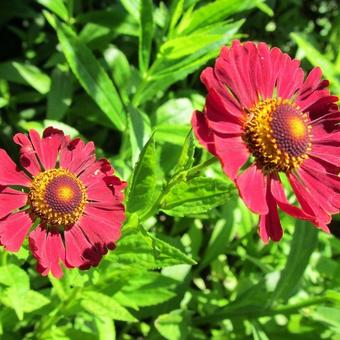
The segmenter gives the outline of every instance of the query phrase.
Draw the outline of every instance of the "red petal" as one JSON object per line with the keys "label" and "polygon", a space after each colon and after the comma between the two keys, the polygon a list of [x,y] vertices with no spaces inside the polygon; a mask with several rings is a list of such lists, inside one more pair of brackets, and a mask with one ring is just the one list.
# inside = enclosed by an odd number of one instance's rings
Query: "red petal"
{"label": "red petal", "polygon": [[314,214],[313,216],[308,214],[299,208],[294,206],[288,202],[282,185],[280,181],[277,177],[272,177],[271,184],[271,192],[276,201],[277,205],[279,206],[281,210],[290,215],[296,218],[300,219],[313,221],[314,217]]}
{"label": "red petal", "polygon": [[106,253],[107,249],[113,249],[117,240],[121,237],[120,225],[119,227],[113,223],[108,223],[100,219],[96,216],[83,215],[79,221],[79,225],[83,232],[86,236],[90,243],[95,247],[99,249],[102,254]]}
{"label": "red petal", "polygon": [[224,172],[234,181],[237,175],[237,174],[241,167],[245,164],[249,157],[249,152],[241,137],[239,136],[235,136],[221,135],[216,133],[214,137],[215,141],[216,155],[220,160],[223,166]]}
{"label": "red petal", "polygon": [[90,166],[95,162],[95,158],[94,151],[95,153],[94,143],[90,142],[86,144],[80,139],[75,139],[65,145],[63,145],[60,151],[60,166],[69,170],[74,173],[79,175],[83,171]]}
{"label": "red petal", "polygon": [[242,129],[242,123],[240,117],[236,117],[230,114],[226,109],[223,103],[222,99],[215,90],[211,89],[206,99],[206,103],[205,112],[207,120],[209,127],[218,132],[226,134],[241,134],[243,130]]}
{"label": "red petal", "polygon": [[24,174],[16,165],[9,156],[5,150],[1,149],[0,150],[0,185],[5,185],[3,186],[12,185],[20,185],[28,187],[31,183],[31,179]]}
{"label": "red petal", "polygon": [[260,236],[263,242],[267,243],[270,239],[276,242],[281,240],[283,233],[275,201],[270,191],[270,181],[268,178],[268,187],[266,192],[266,196],[269,212],[268,210],[268,214],[260,216],[259,231]]}
{"label": "red petal", "polygon": [[6,249],[10,251],[17,252],[20,248],[33,222],[30,217],[26,212],[17,212],[19,213],[12,214],[5,217],[0,220],[0,242]]}
{"label": "red petal", "polygon": [[196,137],[202,146],[203,145],[211,154],[216,155],[216,153],[213,136],[213,132],[208,126],[208,124],[205,116],[202,112],[198,111],[193,112],[192,122],[192,126]]}
{"label": "red petal", "polygon": [[259,214],[264,215],[268,214],[268,208],[266,194],[266,179],[261,170],[256,167],[256,165],[252,165],[236,178],[236,184],[239,190],[241,196],[248,208],[254,212]]}
{"label": "red petal", "polygon": [[20,160],[21,164],[28,172],[34,176],[41,172],[41,167],[36,156],[36,152],[33,147],[32,143],[26,135],[22,133],[17,133],[13,138],[13,140],[16,144],[20,145]]}
{"label": "red petal", "polygon": [[313,222],[315,225],[323,229],[324,231],[329,232],[327,225],[331,220],[331,217],[320,207],[318,203],[313,197],[306,189],[304,185],[293,175],[289,173],[288,178],[298,200],[303,210],[307,212],[310,215],[314,215],[315,219]]}
{"label": "red petal", "polygon": [[4,187],[0,187],[0,218],[4,217],[10,213],[14,210],[23,207],[27,202],[27,193],[19,191]]}
{"label": "red petal", "polygon": [[39,226],[33,231],[32,231],[29,237],[29,242],[31,250],[33,255],[38,261],[37,269],[44,277],[51,271],[52,275],[57,278],[61,278],[63,276],[63,272],[61,267],[60,262],[65,263],[65,249],[60,233],[55,231],[47,231],[45,227]]}
{"label": "red petal", "polygon": [[41,138],[38,132],[34,130],[30,130],[29,135],[30,139],[38,157],[41,163],[45,169],[55,168],[57,158],[60,147],[64,139],[64,136],[62,131],[49,127],[44,132],[43,138]]}
{"label": "red petal", "polygon": [[214,70],[215,74],[219,81],[227,86],[242,105],[240,106],[250,108],[259,100],[250,75],[253,72],[251,62],[253,61],[249,57],[249,50],[243,46],[237,41],[234,41],[232,47],[227,51],[226,49],[222,49],[220,57],[216,61]]}
{"label": "red petal", "polygon": [[88,241],[78,225],[76,224],[69,229],[64,231],[66,254],[66,263],[71,267],[78,267],[81,269],[87,269],[91,266],[97,266],[100,261],[102,256],[95,247],[92,246]]}

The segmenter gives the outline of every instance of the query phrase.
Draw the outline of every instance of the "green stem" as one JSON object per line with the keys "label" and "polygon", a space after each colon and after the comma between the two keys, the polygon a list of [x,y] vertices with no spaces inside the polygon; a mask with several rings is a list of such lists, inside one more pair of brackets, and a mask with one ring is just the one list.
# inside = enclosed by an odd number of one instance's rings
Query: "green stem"
{"label": "green stem", "polygon": [[218,160],[216,157],[213,157],[207,160],[202,163],[195,166],[189,170],[188,169],[187,176],[187,177],[191,177],[192,176],[198,172],[203,170],[212,164],[213,164],[219,161]]}
{"label": "green stem", "polygon": [[73,288],[72,292],[71,293],[66,300],[61,300],[60,302],[54,310],[46,316],[42,318],[36,329],[37,339],[42,339],[46,338],[44,333],[49,330],[52,326],[57,324],[63,317],[65,315],[65,311],[69,308],[71,304],[75,302],[76,299],[79,292],[79,288]]}

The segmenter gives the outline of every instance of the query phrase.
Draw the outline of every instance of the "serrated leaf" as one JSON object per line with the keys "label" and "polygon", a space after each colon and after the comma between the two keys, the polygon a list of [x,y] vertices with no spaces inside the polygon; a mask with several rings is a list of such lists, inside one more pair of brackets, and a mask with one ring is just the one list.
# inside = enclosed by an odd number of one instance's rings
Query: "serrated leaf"
{"label": "serrated leaf", "polygon": [[187,136],[183,145],[179,159],[173,171],[174,175],[182,171],[187,170],[191,167],[194,161],[194,157],[193,159],[195,148],[194,138],[193,135],[192,131],[191,129]]}
{"label": "serrated leaf", "polygon": [[123,228],[123,236],[117,244],[117,247],[114,253],[109,257],[110,261],[132,266],[132,265],[148,269],[155,269],[173,265],[186,263],[187,264],[196,264],[193,260],[178,249],[159,239],[144,230],[139,224],[138,218],[135,214],[130,217],[130,222]]}
{"label": "serrated leaf", "polygon": [[281,275],[272,297],[273,302],[281,299],[286,300],[293,294],[294,290],[298,285],[304,273],[307,266],[308,266],[310,257],[317,245],[318,239],[318,231],[316,228],[306,221],[297,220],[296,223],[293,238],[291,244],[290,251],[285,267],[281,273]]}
{"label": "serrated leaf", "polygon": [[0,269],[0,283],[14,288],[17,289],[23,288],[25,289],[29,289],[29,277],[27,273],[22,269],[19,267],[13,264],[7,264],[9,265],[1,266]]}
{"label": "serrated leaf", "polygon": [[221,179],[210,178],[206,177],[196,177],[189,179],[183,179],[174,184],[167,193],[163,196],[160,209],[169,215],[182,217],[185,216],[192,216],[198,214],[204,213],[217,206],[222,205],[231,197],[231,187],[229,183]]}
{"label": "serrated leaf", "polygon": [[40,293],[36,291],[32,290],[28,290],[26,293],[24,299],[21,295],[21,301],[23,305],[23,310],[25,313],[29,313],[34,311],[50,303],[50,300]]}
{"label": "serrated leaf", "polygon": [[85,310],[91,314],[101,317],[108,317],[115,320],[133,322],[138,321],[127,309],[120,305],[117,301],[110,297],[101,293],[91,291],[89,292],[84,292],[81,297],[81,305]]}
{"label": "serrated leaf", "polygon": [[30,86],[42,94],[45,94],[49,91],[51,82],[49,77],[44,73],[40,69],[33,65],[25,64],[13,61],[2,63],[0,65],[0,78],[7,80],[11,82],[17,83]]}
{"label": "serrated leaf", "polygon": [[23,306],[23,302],[25,298],[26,293],[28,292],[28,288],[22,287],[23,286],[20,286],[16,287],[10,287],[5,289],[1,292],[0,299],[1,303],[14,310],[19,320],[23,320],[24,312]]}
{"label": "serrated leaf", "polygon": [[175,296],[176,296],[176,293],[170,289],[178,282],[174,280],[161,275],[155,272],[145,272],[138,276],[132,277],[130,281],[122,287],[122,288],[115,296],[120,302],[124,301],[130,303],[130,302],[138,306],[150,306],[165,302]]}
{"label": "serrated leaf", "polygon": [[110,120],[115,127],[119,130],[124,130],[126,122],[126,119],[122,104],[118,93],[109,77],[103,68],[98,62],[88,47],[80,41],[80,40],[68,26],[60,23],[57,19],[56,22],[56,29],[59,41],[66,59],[70,66],[72,71],[88,94],[97,104]]}
{"label": "serrated leaf", "polygon": [[139,67],[142,74],[145,73],[149,65],[151,48],[153,33],[153,4],[152,0],[141,0],[139,5],[140,13],[140,19],[139,42]]}
{"label": "serrated leaf", "polygon": [[129,213],[137,213],[141,216],[149,210],[154,202],[155,192],[157,185],[157,178],[158,180],[155,145],[154,137],[152,136],[143,149],[136,164],[129,182],[130,184],[128,189],[127,202],[126,206]]}

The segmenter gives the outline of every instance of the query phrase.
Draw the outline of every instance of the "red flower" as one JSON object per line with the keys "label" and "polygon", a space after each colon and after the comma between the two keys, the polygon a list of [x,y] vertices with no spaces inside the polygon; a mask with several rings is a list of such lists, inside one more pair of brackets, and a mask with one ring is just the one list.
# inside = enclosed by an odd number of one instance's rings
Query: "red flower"
{"label": "red flower", "polygon": [[29,244],[34,257],[38,260],[37,271],[46,276],[50,270],[55,277],[62,277],[61,261],[68,268],[87,269],[98,264],[108,249],[113,249],[120,236],[120,230],[125,216],[122,190],[126,184],[114,175],[114,170],[106,159],[96,160],[94,144],[90,142],[86,144],[79,139],[72,140],[61,131],[50,127],[45,130],[42,139],[34,129],[27,135],[19,133],[14,136],[14,142],[20,146],[20,160],[23,170],[19,169],[4,150],[0,149],[0,243],[9,251],[19,251],[25,237],[29,232]]}
{"label": "red flower", "polygon": [[[299,66],[299,61],[291,58],[276,48],[271,49],[264,43],[255,44],[251,42],[242,43],[235,41],[231,48],[223,48],[213,68],[206,68],[201,75],[201,79],[208,91],[204,112],[195,111],[192,121],[193,128],[200,143],[221,161],[225,173],[234,181],[245,204],[254,212],[260,215],[259,232],[264,242],[281,240],[282,230],[276,207],[296,218],[308,220],[325,231],[329,232],[327,225],[331,220],[331,215],[339,212],[340,202],[340,159],[339,155],[340,137],[340,114],[336,105],[337,97],[331,96],[327,88],[328,80],[321,80],[321,70],[315,67],[304,80],[304,71]],[[285,175],[296,196],[299,206],[292,205],[287,199],[282,182]]]}

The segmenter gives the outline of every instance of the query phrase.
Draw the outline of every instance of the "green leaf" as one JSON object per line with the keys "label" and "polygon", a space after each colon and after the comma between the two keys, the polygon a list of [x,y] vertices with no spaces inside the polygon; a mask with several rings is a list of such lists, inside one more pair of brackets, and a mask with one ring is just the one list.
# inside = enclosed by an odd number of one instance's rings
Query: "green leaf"
{"label": "green leaf", "polygon": [[313,319],[319,321],[335,328],[340,332],[340,309],[338,308],[322,306],[319,306],[311,315]]}
{"label": "green leaf", "polygon": [[194,161],[194,157],[195,145],[192,131],[191,129],[187,136],[183,145],[179,159],[173,171],[174,175],[182,171],[187,170],[191,167]]}
{"label": "green leaf", "polygon": [[110,317],[96,317],[95,320],[96,327],[98,331],[98,336],[99,336],[98,340],[115,340],[116,338],[116,332],[114,323]]}
{"label": "green leaf", "polygon": [[143,149],[144,146],[151,137],[151,125],[149,117],[143,112],[129,105],[128,110],[129,114],[128,118],[129,126],[129,133],[131,146],[132,156],[132,162],[134,163],[137,161],[138,157]]}
{"label": "green leaf", "polygon": [[177,30],[177,32],[181,34],[185,33],[187,34],[191,32],[195,31],[199,28],[222,20],[236,13],[243,11],[248,10],[256,6],[259,1],[249,0],[237,1],[239,0],[221,0],[219,1],[211,2],[201,7],[188,15],[185,15],[179,24]]}
{"label": "green leaf", "polygon": [[157,318],[155,322],[155,326],[158,331],[165,339],[172,340],[179,340],[188,338],[189,334],[189,316],[187,310],[175,310],[169,313],[161,315]]}
{"label": "green leaf", "polygon": [[329,79],[331,84],[336,87],[337,91],[340,91],[340,72],[337,71],[333,63],[329,60],[321,53],[320,53],[319,49],[315,48],[310,42],[311,39],[306,35],[301,33],[291,33],[290,35],[297,44],[299,48],[303,50],[307,58],[313,65],[321,68],[327,79]]}
{"label": "green leaf", "polygon": [[171,37],[173,34],[175,27],[183,12],[184,6],[184,0],[176,0],[176,4],[173,13],[172,12],[169,28],[169,36]]}
{"label": "green leaf", "polygon": [[83,44],[75,34],[64,24],[60,24],[57,20],[57,34],[64,54],[73,72],[85,90],[93,99],[110,120],[115,127],[119,130],[124,130],[126,122],[126,119],[120,98],[111,80],[101,65],[97,61],[95,57],[87,46]]}
{"label": "green leaf", "polygon": [[129,83],[131,76],[131,68],[128,60],[125,54],[115,46],[111,45],[104,51],[104,57],[106,62],[112,71],[112,77],[116,85],[120,88],[120,92],[125,102],[128,103],[129,99],[128,95],[131,91]]}
{"label": "green leaf", "polygon": [[69,20],[69,16],[68,11],[65,5],[64,4],[63,0],[37,0],[37,2],[44,6],[55,14],[59,16],[62,20],[66,21]]}
{"label": "green leaf", "polygon": [[118,300],[120,302],[124,305],[123,301],[134,304],[138,306],[150,306],[165,302],[175,296],[176,296],[176,293],[170,290],[174,285],[179,282],[174,280],[161,275],[161,274],[154,272],[144,272],[143,274],[133,277],[122,288],[115,296]]}
{"label": "green leaf", "polygon": [[36,291],[32,290],[28,290],[23,300],[23,296],[21,296],[22,301],[21,302],[23,306],[23,310],[25,313],[29,313],[34,311],[50,303],[50,300],[40,293]]}
{"label": "green leaf", "polygon": [[66,72],[56,68],[52,73],[52,77],[51,88],[47,98],[47,118],[53,120],[59,120],[63,118],[65,113],[70,106],[72,101],[73,84],[72,83],[73,78]]}
{"label": "green leaf", "polygon": [[185,216],[191,216],[204,213],[217,206],[222,205],[231,197],[231,186],[226,180],[204,177],[196,177],[176,182],[163,197],[161,201],[161,210],[169,215],[182,217]]}
{"label": "green leaf", "polygon": [[19,288],[29,289],[29,277],[27,273],[22,269],[19,267],[13,264],[8,264],[10,265],[1,266],[0,269],[0,283],[14,288],[15,289],[21,289]]}
{"label": "green leaf", "polygon": [[93,315],[100,317],[108,317],[115,320],[134,322],[138,320],[126,309],[122,306],[114,299],[106,295],[96,292],[90,291],[88,292],[84,292],[81,297],[82,298],[81,302],[81,306],[88,312]]}
{"label": "green leaf", "polygon": [[136,214],[133,214],[123,230],[123,237],[118,241],[116,250],[108,258],[111,262],[140,267],[147,269],[156,269],[178,264],[196,264],[193,260],[178,249],[159,239],[144,230],[139,224],[138,218]]}
{"label": "green leaf", "polygon": [[130,184],[128,190],[127,201],[126,205],[128,213],[137,213],[141,216],[149,210],[153,204],[156,191],[158,177],[157,172],[157,167],[155,146],[155,142],[152,136],[143,149],[133,171],[132,176],[129,182]]}
{"label": "green leaf", "polygon": [[38,69],[38,68],[32,65],[20,63],[13,61],[8,62],[0,63],[0,78],[16,83],[30,86],[42,94],[45,94],[49,91],[51,82],[49,77]]}
{"label": "green leaf", "polygon": [[297,220],[288,258],[285,267],[281,273],[281,275],[272,297],[273,302],[281,299],[286,300],[291,296],[298,285],[304,273],[307,266],[308,266],[310,257],[317,245],[318,237],[318,230],[309,223],[305,221]]}
{"label": "green leaf", "polygon": [[142,74],[146,72],[149,65],[151,49],[153,33],[153,4],[152,0],[140,0],[140,20],[139,43],[139,67]]}
{"label": "green leaf", "polygon": [[[158,94],[172,84],[179,80],[183,79],[189,74],[193,72],[203,65],[209,60],[217,56],[221,47],[229,42],[234,38],[236,33],[244,21],[240,20],[233,23],[219,23],[217,28],[210,29],[213,31],[219,31],[219,39],[215,39],[209,44],[205,44],[202,40],[197,48],[193,45],[190,46],[193,48],[186,49],[186,53],[196,51],[193,53],[187,54],[181,58],[172,59],[165,53],[158,54],[157,58],[149,70],[148,74],[148,78],[143,81],[138,88],[133,101],[134,105],[138,105],[148,100],[156,94]],[[174,45],[171,51],[174,55],[182,55],[180,47]],[[190,38],[188,38],[186,42],[190,45]],[[181,41],[184,47],[185,49],[185,42]]]}
{"label": "green leaf", "polygon": [[20,286],[18,287],[10,287],[5,289],[1,292],[0,299],[1,303],[14,310],[19,320],[23,320],[24,314],[23,303],[25,300],[26,293],[28,292],[28,289],[24,287]]}

